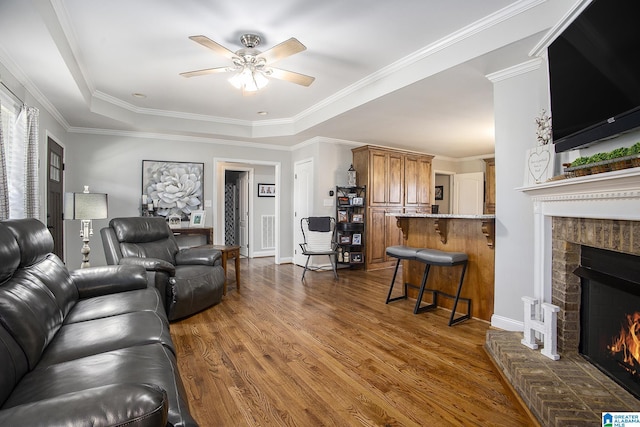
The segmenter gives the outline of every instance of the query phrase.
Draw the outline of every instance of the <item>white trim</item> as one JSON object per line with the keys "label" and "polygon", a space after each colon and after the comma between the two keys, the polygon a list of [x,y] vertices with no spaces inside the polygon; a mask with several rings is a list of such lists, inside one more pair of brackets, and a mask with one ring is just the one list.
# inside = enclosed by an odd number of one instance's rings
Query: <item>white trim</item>
{"label": "white trim", "polygon": [[524,323],[520,321],[516,321],[512,319],[494,314],[491,318],[491,326],[497,328],[504,330],[511,331],[524,331]]}

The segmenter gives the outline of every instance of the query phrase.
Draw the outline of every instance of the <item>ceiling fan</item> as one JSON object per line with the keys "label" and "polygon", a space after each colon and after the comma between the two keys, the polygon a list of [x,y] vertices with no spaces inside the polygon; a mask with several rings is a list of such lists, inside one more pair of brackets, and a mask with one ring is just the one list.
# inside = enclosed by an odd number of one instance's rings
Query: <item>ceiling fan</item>
{"label": "ceiling fan", "polygon": [[232,85],[245,92],[254,92],[266,86],[271,77],[305,86],[309,86],[315,79],[314,77],[294,72],[272,67],[273,63],[300,52],[307,48],[295,38],[291,38],[261,53],[256,47],[261,43],[261,38],[255,34],[244,34],[240,39],[244,47],[234,52],[217,43],[203,35],[189,36],[190,39],[233,61],[233,66],[212,68],[179,73],[185,77],[192,77],[216,73],[229,72],[236,72],[234,76],[229,79]]}

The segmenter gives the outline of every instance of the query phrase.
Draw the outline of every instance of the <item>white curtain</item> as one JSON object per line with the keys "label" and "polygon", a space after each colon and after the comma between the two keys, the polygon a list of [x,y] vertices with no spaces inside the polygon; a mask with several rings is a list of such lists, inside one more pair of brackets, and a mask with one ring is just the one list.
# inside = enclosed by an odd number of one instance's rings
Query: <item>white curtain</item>
{"label": "white curtain", "polygon": [[0,219],[12,218],[39,217],[38,164],[38,142],[39,112],[38,108],[23,106],[19,110],[14,103],[14,108],[4,108],[2,119],[0,119],[2,131],[0,138]]}
{"label": "white curtain", "polygon": [[7,183],[7,172],[5,154],[4,131],[3,133],[4,124],[2,110],[2,101],[0,98],[0,220],[9,219],[9,193]]}

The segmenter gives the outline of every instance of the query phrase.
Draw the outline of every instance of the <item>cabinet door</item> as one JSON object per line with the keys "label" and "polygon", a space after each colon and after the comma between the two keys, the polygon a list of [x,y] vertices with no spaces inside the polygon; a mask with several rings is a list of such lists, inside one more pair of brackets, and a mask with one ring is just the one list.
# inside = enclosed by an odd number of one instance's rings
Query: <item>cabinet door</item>
{"label": "cabinet door", "polygon": [[402,154],[390,153],[388,156],[388,196],[387,203],[390,205],[396,205],[400,206],[403,204],[404,180],[404,157]]}
{"label": "cabinet door", "polygon": [[406,156],[404,165],[405,175],[405,206],[412,206],[421,207],[420,211],[425,211],[430,204],[431,168],[431,158],[422,156]]}
{"label": "cabinet door", "polygon": [[370,151],[369,178],[369,187],[368,189],[370,205],[373,206],[384,206],[387,202],[388,160],[388,155],[383,152]]}
{"label": "cabinet door", "polygon": [[386,258],[386,252],[385,231],[386,225],[385,208],[370,208],[368,214],[366,248],[366,260],[367,264],[374,264],[384,262]]}
{"label": "cabinet door", "polygon": [[[389,246],[401,245],[403,242],[402,231],[397,225],[397,217],[389,217],[385,216],[385,248]],[[385,215],[387,213],[401,213],[403,209],[401,208],[386,209]],[[386,248],[385,251],[385,261],[394,261],[397,259],[390,257],[386,257]]]}

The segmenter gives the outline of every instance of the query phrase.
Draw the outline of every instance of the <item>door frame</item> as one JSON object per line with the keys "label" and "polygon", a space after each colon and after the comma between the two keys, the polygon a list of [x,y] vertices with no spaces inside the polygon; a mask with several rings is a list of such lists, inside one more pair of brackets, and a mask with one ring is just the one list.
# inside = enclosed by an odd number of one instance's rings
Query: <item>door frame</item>
{"label": "door frame", "polygon": [[[247,214],[247,240],[246,238],[247,247],[245,252],[241,244],[242,236],[240,236],[240,242],[236,242],[236,244],[240,244],[240,254],[249,258],[253,258],[253,247],[251,239],[253,229],[249,228],[253,226],[252,221],[253,217],[252,213],[253,209],[253,193],[254,169],[244,165],[235,166],[231,165],[224,165],[224,172],[228,171],[241,172],[248,175],[248,187],[246,191],[238,191],[238,196],[242,195],[246,196]],[[226,236],[224,224],[221,224],[221,230],[223,230],[222,241],[226,242]],[[223,204],[223,213],[224,211],[224,202]],[[223,187],[226,183],[226,178]],[[239,213],[240,216],[243,213]]]}
{"label": "door frame", "polygon": [[313,211],[313,202],[311,202],[311,206],[307,206],[309,212],[305,213],[298,213],[299,208],[298,203],[301,199],[301,196],[297,193],[302,189],[298,188],[296,175],[298,171],[299,166],[306,163],[310,164],[311,174],[311,187],[314,188],[315,184],[315,165],[314,158],[310,157],[295,162],[293,170],[294,185],[293,192],[293,208],[294,212],[293,221],[293,252],[292,256],[294,265],[304,266],[306,260],[298,249],[299,245],[302,241],[302,232],[300,224],[301,217],[302,218]]}
{"label": "door frame", "polygon": [[[49,186],[48,178],[49,174],[49,160],[48,156],[49,152],[49,140],[52,140],[56,144],[62,148],[62,166],[61,170],[62,178],[62,182],[61,205],[64,211],[64,195],[66,191],[65,168],[66,147],[62,140],[54,135],[47,129],[44,136],[44,142],[45,161],[41,163],[45,169],[42,174],[41,183],[44,183],[45,190],[41,196],[42,206],[45,208],[40,210],[41,221],[48,225],[48,220],[47,216],[49,208],[48,204]],[[68,221],[62,220],[62,243],[63,261],[67,260],[67,237],[66,239]]]}
{"label": "door frame", "polygon": [[[448,209],[449,213],[453,213],[453,193],[454,177],[456,172],[452,171],[440,170],[432,170],[431,182],[435,184],[435,178],[436,174],[441,175],[449,175],[449,204]],[[431,196],[430,204],[435,204],[435,190],[433,187],[430,192]]]}
{"label": "door frame", "polygon": [[[224,196],[225,174],[225,170],[242,170],[242,166],[246,168],[252,165],[261,165],[274,166],[275,170],[275,184],[277,189],[281,189],[281,163],[270,161],[259,161],[251,159],[213,157],[214,172],[213,175],[212,208],[214,219],[213,223],[214,229],[214,243],[224,245]],[[280,191],[276,191],[275,200],[275,264],[281,264],[280,223],[280,206],[281,200],[280,195]],[[253,206],[254,192],[255,192],[254,185],[250,185],[249,192],[249,230],[254,230]],[[249,236],[249,258],[253,258],[253,252],[254,244],[253,233],[250,231]],[[253,175],[249,178],[253,181]]]}

